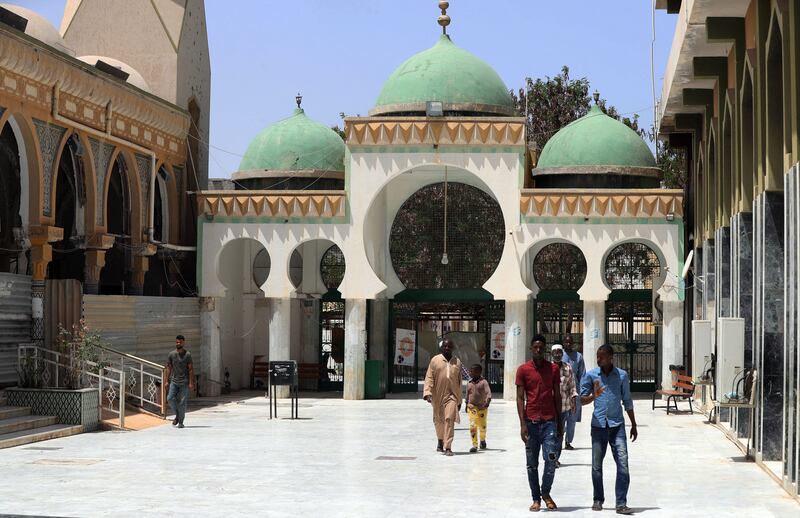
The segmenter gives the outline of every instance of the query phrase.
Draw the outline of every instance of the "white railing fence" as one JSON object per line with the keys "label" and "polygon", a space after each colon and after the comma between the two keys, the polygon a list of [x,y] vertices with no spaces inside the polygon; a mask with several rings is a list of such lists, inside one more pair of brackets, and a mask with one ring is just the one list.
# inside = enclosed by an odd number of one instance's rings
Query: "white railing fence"
{"label": "white railing fence", "polygon": [[[109,348],[101,347],[100,356],[97,362],[84,360],[79,364],[68,354],[31,344],[20,344],[18,348],[18,370],[21,385],[25,376],[25,384],[46,388],[97,388],[101,412],[110,413],[118,419],[120,428],[125,426],[126,405],[136,406],[141,411],[160,417],[166,416],[165,367],[150,361]],[[72,380],[76,375],[79,380]]]}

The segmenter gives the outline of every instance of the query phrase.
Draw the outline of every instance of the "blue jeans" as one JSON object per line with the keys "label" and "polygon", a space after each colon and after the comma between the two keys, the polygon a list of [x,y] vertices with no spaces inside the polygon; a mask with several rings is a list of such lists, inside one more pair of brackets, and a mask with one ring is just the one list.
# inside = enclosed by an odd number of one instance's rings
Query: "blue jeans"
{"label": "blue jeans", "polygon": [[[528,436],[526,447],[527,467],[527,473],[533,501],[540,501],[543,495],[549,495],[554,479],[557,454],[556,420],[536,422],[526,421]],[[544,471],[540,487],[538,473],[538,458],[541,447],[544,464]]]}
{"label": "blue jeans", "polygon": [[[567,412],[566,415],[566,421],[564,429],[565,435],[565,442],[568,444],[572,444],[574,437],[575,432],[576,424],[579,414],[577,411],[571,413]],[[578,398],[577,404],[581,405],[580,398]]]}
{"label": "blue jeans", "polygon": [[617,467],[615,490],[617,507],[627,505],[627,494],[630,483],[630,478],[628,466],[628,456],[626,438],[626,433],[624,425],[603,428],[591,427],[592,451],[592,469],[593,497],[594,501],[604,502],[604,494],[602,465],[609,444]]}
{"label": "blue jeans", "polygon": [[169,388],[167,399],[173,412],[176,416],[178,423],[183,423],[185,415],[189,393],[189,389],[188,384],[176,384],[175,382],[171,382]]}

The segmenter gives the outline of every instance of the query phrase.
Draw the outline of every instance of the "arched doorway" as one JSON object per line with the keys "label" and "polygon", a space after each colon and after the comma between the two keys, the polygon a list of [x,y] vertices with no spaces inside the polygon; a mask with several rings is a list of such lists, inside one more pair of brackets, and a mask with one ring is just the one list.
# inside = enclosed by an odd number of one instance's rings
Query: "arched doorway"
{"label": "arched doorway", "polygon": [[343,390],[344,372],[345,304],[338,289],[343,279],[346,267],[344,255],[340,248],[336,245],[331,245],[322,255],[319,265],[319,269],[322,282],[326,290],[321,299],[319,317],[320,339],[320,363],[323,369],[319,385],[319,390]]}
{"label": "arched doorway", "polygon": [[655,252],[644,243],[630,242],[615,246],[606,257],[604,265],[604,278],[607,286],[612,290],[606,303],[606,343],[615,349],[615,365],[627,371],[630,377],[632,391],[654,391],[658,383],[660,338],[657,317],[654,313],[653,294],[662,276],[660,260]]}
{"label": "arched doorway", "polygon": [[123,156],[119,154],[113,164],[107,186],[105,207],[107,232],[115,237],[114,246],[106,252],[105,263],[100,276],[100,294],[125,294],[130,286],[131,276],[132,249],[131,244],[131,197],[128,185],[128,166]]}
{"label": "arched doorway", "polygon": [[456,353],[465,365],[476,363],[482,364],[485,376],[494,389],[502,388],[503,372],[502,346],[493,350],[492,333],[504,333],[505,310],[503,301],[495,301],[490,293],[482,288],[498,266],[505,241],[505,226],[500,206],[489,194],[474,186],[457,182],[428,184],[414,193],[403,203],[393,220],[388,243],[392,269],[406,289],[395,296],[390,306],[391,335],[393,343],[389,344],[389,387],[391,391],[418,391],[418,381],[423,378],[431,357],[438,354],[439,341],[447,336],[456,344]]}
{"label": "arched doorway", "polygon": [[55,226],[63,228],[63,239],[53,244],[53,256],[48,266],[48,279],[74,279],[84,283],[85,241],[85,216],[86,194],[83,164],[83,147],[78,138],[74,135],[67,140],[62,153],[57,170],[55,208]]}
{"label": "arched doorway", "polygon": [[544,335],[550,343],[563,343],[564,337],[571,334],[578,349],[582,349],[583,337],[583,304],[577,292],[586,280],[587,268],[585,257],[578,247],[569,243],[558,242],[546,245],[537,253],[533,261],[533,277],[539,290],[534,308],[535,333]]}
{"label": "arched doorway", "polygon": [[27,268],[26,253],[22,246],[22,238],[23,224],[21,212],[22,196],[22,190],[19,146],[10,124],[6,123],[0,133],[0,272],[27,275]]}

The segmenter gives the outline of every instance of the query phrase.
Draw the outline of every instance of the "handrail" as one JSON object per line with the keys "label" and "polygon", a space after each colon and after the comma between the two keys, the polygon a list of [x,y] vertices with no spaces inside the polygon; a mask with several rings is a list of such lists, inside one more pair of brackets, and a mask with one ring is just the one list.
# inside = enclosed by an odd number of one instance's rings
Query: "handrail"
{"label": "handrail", "polygon": [[128,353],[125,353],[109,347],[100,345],[98,347],[109,352],[131,359],[138,362],[146,364],[152,367],[162,369],[166,369],[166,366],[132,355]]}

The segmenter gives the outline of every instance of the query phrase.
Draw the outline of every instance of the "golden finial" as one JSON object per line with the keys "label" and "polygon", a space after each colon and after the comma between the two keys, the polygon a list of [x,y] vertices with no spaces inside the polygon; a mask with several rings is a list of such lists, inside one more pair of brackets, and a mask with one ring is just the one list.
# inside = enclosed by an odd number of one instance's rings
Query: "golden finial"
{"label": "golden finial", "polygon": [[441,10],[441,14],[438,18],[438,23],[442,28],[444,35],[447,35],[447,26],[449,26],[451,19],[447,14],[447,10],[449,6],[449,1],[439,1],[438,5]]}

